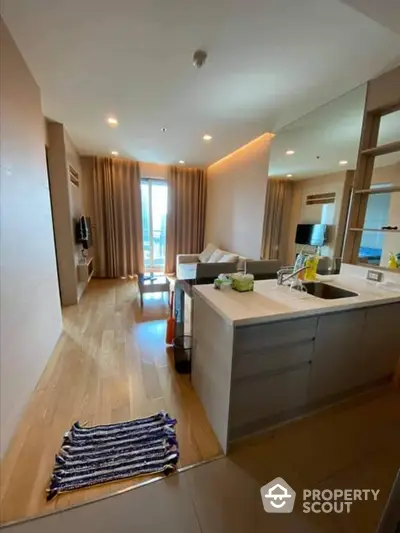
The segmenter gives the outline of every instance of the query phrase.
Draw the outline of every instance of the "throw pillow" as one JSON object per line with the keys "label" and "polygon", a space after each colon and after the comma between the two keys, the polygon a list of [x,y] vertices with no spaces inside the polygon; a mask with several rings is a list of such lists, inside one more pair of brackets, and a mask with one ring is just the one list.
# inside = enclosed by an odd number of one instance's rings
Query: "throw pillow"
{"label": "throw pillow", "polygon": [[208,261],[208,263],[217,263],[225,254],[226,253],[219,249],[216,249],[212,254]]}
{"label": "throw pillow", "polygon": [[211,243],[209,243],[203,251],[199,254],[199,258],[200,262],[205,263],[207,263],[209,260],[214,251],[217,249],[215,245]]}
{"label": "throw pillow", "polygon": [[236,255],[232,253],[226,253],[228,254],[224,254],[220,260],[217,262],[224,263],[236,263],[238,260],[238,255]]}

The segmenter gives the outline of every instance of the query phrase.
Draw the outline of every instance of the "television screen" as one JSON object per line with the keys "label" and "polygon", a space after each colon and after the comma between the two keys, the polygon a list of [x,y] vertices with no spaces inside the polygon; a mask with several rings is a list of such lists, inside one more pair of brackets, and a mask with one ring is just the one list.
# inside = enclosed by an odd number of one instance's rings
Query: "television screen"
{"label": "television screen", "polygon": [[298,244],[316,246],[322,246],[326,241],[326,236],[327,226],[324,224],[298,224],[297,227],[295,243]]}
{"label": "television screen", "polygon": [[90,217],[87,217],[82,215],[76,223],[75,230],[75,236],[77,244],[82,244],[85,249],[87,249],[93,246],[92,231],[91,221]]}

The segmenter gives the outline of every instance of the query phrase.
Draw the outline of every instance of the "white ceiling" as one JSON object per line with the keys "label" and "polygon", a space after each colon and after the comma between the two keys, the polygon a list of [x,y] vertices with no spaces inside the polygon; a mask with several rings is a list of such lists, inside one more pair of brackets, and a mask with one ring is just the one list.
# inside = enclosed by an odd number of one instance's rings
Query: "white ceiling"
{"label": "white ceiling", "polygon": [[[64,123],[81,153],[107,154],[116,149],[121,155],[145,161],[173,163],[182,158],[190,165],[207,165],[217,160],[266,131],[274,131],[375,76],[394,62],[400,53],[400,36],[337,0],[195,0],[2,0],[2,14],[41,89],[44,113],[50,118]],[[202,70],[193,69],[190,61],[194,50],[201,47],[209,51],[209,60]],[[105,116],[115,113],[121,125],[114,130],[105,125]],[[210,143],[202,142],[204,132],[214,136]],[[168,127],[167,133],[161,133],[160,127]]]}
{"label": "white ceiling", "polygon": [[400,35],[400,4],[399,0],[375,0],[340,0],[344,3],[361,12]]}
{"label": "white ceiling", "polygon": [[[355,168],[357,160],[362,124],[366,90],[366,83],[329,103],[319,108],[280,130],[276,135],[272,143],[269,170],[269,175],[275,177],[284,177],[288,174],[292,174],[292,179],[301,179]],[[378,144],[383,144],[394,141],[400,140],[400,111],[384,116],[381,120],[378,139]],[[398,162],[400,158],[400,152],[375,158],[375,166],[384,166]],[[287,149],[296,151],[294,155],[286,155]],[[344,166],[339,165],[341,159],[349,162]]]}

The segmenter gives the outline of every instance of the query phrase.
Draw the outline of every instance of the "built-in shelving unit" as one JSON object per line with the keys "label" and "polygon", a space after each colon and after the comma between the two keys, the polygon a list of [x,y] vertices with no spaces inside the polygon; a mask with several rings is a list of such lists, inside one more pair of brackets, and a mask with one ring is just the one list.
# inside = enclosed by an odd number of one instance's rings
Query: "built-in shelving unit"
{"label": "built-in shelving unit", "polygon": [[[389,193],[399,193],[400,186],[386,186],[371,187],[375,161],[375,157],[392,153],[400,152],[400,140],[378,145],[379,130],[382,116],[400,111],[400,94],[397,89],[400,82],[400,66],[390,71],[385,73],[379,77],[368,82],[363,122],[357,165],[354,182],[354,192],[348,220],[349,231],[347,233],[343,256],[343,261],[348,263],[359,264],[359,254],[363,232],[376,232],[385,234],[385,243],[388,244],[387,235],[395,235],[395,241],[400,233],[400,230],[364,228],[369,195]],[[388,225],[397,226],[397,218],[395,222],[391,221]]]}
{"label": "built-in shelving unit", "polygon": [[361,154],[367,156],[377,156],[389,154],[395,152],[400,151],[400,141],[397,141],[393,142],[378,146],[369,148],[362,150]]}
{"label": "built-in shelving unit", "polygon": [[394,233],[400,233],[400,230],[387,230],[381,229],[363,228],[349,228],[350,231],[357,232],[379,232],[391,234]]}

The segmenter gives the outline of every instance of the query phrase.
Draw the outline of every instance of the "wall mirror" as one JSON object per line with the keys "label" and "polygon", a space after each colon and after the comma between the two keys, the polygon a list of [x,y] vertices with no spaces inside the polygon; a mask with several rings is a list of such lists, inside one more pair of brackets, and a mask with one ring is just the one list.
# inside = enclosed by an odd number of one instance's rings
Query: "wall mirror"
{"label": "wall mirror", "polygon": [[[352,204],[353,186],[362,130],[367,84],[364,84],[321,107],[278,131],[272,142],[269,166],[269,178],[288,180],[291,184],[291,199],[289,208],[285,212],[285,262],[292,265],[298,252],[303,249],[307,252],[313,252],[316,246],[307,235],[322,233],[321,224],[326,230],[318,242],[321,255],[331,258],[343,257],[345,237],[349,230],[349,211]],[[400,158],[400,152],[375,156],[370,187],[375,192],[366,198],[365,219],[360,227],[359,245],[355,262],[380,267],[388,267],[390,253],[400,254]],[[378,146],[400,140],[400,111],[383,116],[380,122],[378,137]],[[384,228],[397,226],[399,231],[388,234]]]}

